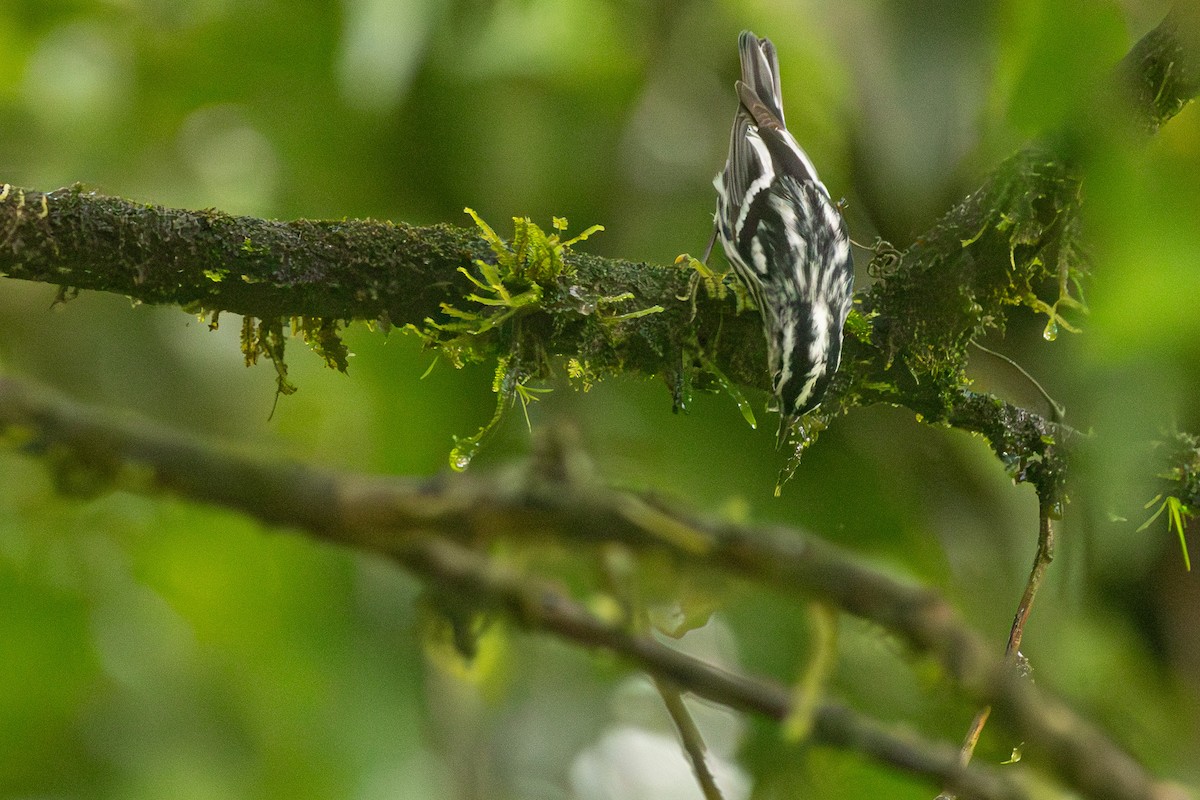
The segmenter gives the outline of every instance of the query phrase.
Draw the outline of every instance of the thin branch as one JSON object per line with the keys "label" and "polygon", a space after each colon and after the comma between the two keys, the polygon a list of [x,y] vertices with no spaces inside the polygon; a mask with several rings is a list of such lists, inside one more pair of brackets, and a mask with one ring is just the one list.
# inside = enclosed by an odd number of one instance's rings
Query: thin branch
{"label": "thin branch", "polygon": [[[708,764],[707,755],[708,749],[698,725],[686,705],[680,687],[670,681],[658,676],[651,676],[653,684],[662,701],[675,728],[682,748],[691,765],[695,777],[705,800],[723,800],[723,795]],[[640,596],[639,586],[631,579],[627,549],[617,544],[602,551],[602,572],[606,589],[622,608],[626,626],[631,634],[644,635],[653,630],[648,611]]]}
{"label": "thin branch", "polygon": [[1054,530],[1054,520],[1046,506],[1042,505],[1039,511],[1039,535],[1034,559],[1024,592],[1013,621],[1005,653],[1007,658],[1015,664],[1022,658],[1020,649],[1024,631],[1047,568],[1054,556],[1055,543]]}
{"label": "thin branch", "polygon": [[[791,695],[783,688],[661,653],[655,642],[597,622],[540,583],[527,581],[453,541],[477,545],[499,537],[556,536],[577,546],[616,541],[635,550],[667,552],[676,563],[741,576],[759,584],[812,597],[879,624],[937,660],[970,700],[995,707],[1012,732],[1030,744],[1026,762],[1038,761],[1086,796],[1115,800],[1166,797],[1168,793],[1102,732],[1013,672],[978,635],[967,629],[947,602],[929,589],[906,584],[792,527],[741,525],[677,511],[658,500],[610,490],[585,476],[567,447],[535,462],[535,468],[421,480],[341,473],[212,446],[137,419],[113,417],[11,379],[0,378],[0,429],[21,431],[25,450],[48,455],[62,485],[101,490],[121,487],[148,494],[168,490],[190,499],[238,510],[266,523],[294,527],[330,541],[391,556],[418,573],[442,582],[459,582],[527,624],[587,644],[610,648],[686,690],[734,708],[785,719],[791,710]],[[886,763],[898,764],[903,747],[835,707],[823,706],[813,718],[822,741],[892,753]],[[945,783],[970,795],[956,780],[951,769]],[[920,764],[942,763],[938,756],[923,755]],[[950,760],[958,763],[957,749],[950,747]]]}
{"label": "thin branch", "polygon": [[655,678],[654,683],[680,738],[681,744],[692,766],[693,772],[706,800],[725,800],[707,763],[707,749],[702,735],[693,717],[685,704],[679,688],[673,684],[660,678]]}
{"label": "thin branch", "polygon": [[[1039,507],[1039,535],[1032,567],[1020,602],[1013,621],[1005,650],[1005,659],[1021,677],[1027,677],[1030,670],[1028,663],[1020,649],[1023,635],[1046,570],[1053,559],[1055,546],[1054,521],[1049,507],[1043,502]],[[990,706],[985,706],[976,713],[960,750],[960,757],[963,764],[969,763],[992,710]],[[937,800],[954,800],[954,794],[944,791]]]}

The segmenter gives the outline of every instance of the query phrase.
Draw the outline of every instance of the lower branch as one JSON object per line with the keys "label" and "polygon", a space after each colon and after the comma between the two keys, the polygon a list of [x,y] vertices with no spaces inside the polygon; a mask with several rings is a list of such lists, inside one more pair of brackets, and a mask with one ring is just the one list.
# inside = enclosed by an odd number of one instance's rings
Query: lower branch
{"label": "lower branch", "polygon": [[[233,508],[268,523],[300,528],[319,538],[390,556],[428,579],[467,590],[525,624],[583,644],[610,649],[685,690],[728,706],[784,720],[792,710],[791,695],[784,687],[731,674],[683,656],[655,641],[600,622],[548,584],[515,574],[468,547],[501,537],[554,536],[571,543],[619,542],[636,550],[668,552],[676,563],[742,576],[759,584],[808,595],[879,624],[935,658],[971,700],[995,707],[1013,733],[1030,744],[1026,762],[1039,761],[1085,796],[1115,800],[1168,797],[1170,793],[1106,735],[1033,685],[1023,680],[931,590],[906,584],[794,529],[714,521],[671,509],[652,499],[610,490],[587,477],[568,450],[536,460],[534,469],[487,476],[475,474],[422,480],[347,474],[215,447],[138,420],[116,418],[10,379],[0,378],[0,431],[19,431],[26,452],[48,456],[63,487],[95,492],[118,488],[151,494],[167,489],[193,500]],[[826,704],[814,711],[813,731],[820,741],[857,748],[897,767],[912,749],[842,707]],[[923,751],[914,764],[965,794],[1000,796],[966,788],[956,747]]]}

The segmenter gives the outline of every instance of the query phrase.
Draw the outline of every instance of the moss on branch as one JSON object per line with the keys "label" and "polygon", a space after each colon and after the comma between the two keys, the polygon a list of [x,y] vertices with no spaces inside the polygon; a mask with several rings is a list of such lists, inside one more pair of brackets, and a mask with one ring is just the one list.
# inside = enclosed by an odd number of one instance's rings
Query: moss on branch
{"label": "moss on branch", "polygon": [[[64,296],[81,289],[119,293],[142,303],[172,305],[216,321],[226,311],[265,322],[296,320],[292,332],[304,335],[333,367],[346,368],[336,331],[352,321],[424,328],[428,319],[452,323],[443,307],[461,305],[478,287],[466,276],[476,261],[494,262],[495,254],[477,229],[439,225],[423,227],[370,220],[284,222],[142,204],[73,187],[46,193],[6,185],[0,204],[0,276],[61,286]],[[537,342],[545,354],[573,356],[599,374],[618,370],[673,377],[683,369],[684,352],[724,325],[725,337],[720,356],[734,381],[765,386],[759,367],[764,351],[754,318],[728,319],[724,305],[701,296],[697,304],[698,323],[691,325],[692,305],[677,298],[688,293],[690,274],[682,269],[567,252],[567,268],[547,282],[535,313],[522,316],[523,339]],[[269,326],[251,338],[247,356],[276,357]],[[478,355],[503,356],[511,344],[507,328],[480,345]],[[596,299],[628,294],[632,304],[607,315],[594,313]],[[635,319],[619,320],[622,312],[661,304],[664,313]]]}

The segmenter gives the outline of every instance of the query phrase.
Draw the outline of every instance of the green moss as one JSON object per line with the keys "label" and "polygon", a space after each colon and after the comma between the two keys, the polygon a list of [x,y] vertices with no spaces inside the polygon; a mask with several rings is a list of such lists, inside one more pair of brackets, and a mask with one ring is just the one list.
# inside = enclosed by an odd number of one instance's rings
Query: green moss
{"label": "green moss", "polygon": [[1081,184],[1077,175],[1059,160],[1036,148],[1025,149],[1004,162],[978,190],[945,215],[934,228],[902,253],[880,241],[868,269],[879,280],[860,299],[863,319],[848,319],[843,369],[830,394],[847,393],[841,402],[844,408],[899,397],[932,422],[946,419],[969,384],[965,372],[969,342],[991,329],[1002,329],[1011,306],[1024,306],[1046,316],[1045,338],[1052,341],[1061,330],[1077,331],[1077,316],[1087,313],[1080,285],[1087,272],[1080,233]]}
{"label": "green moss", "polygon": [[681,300],[690,299],[694,305],[697,291],[702,285],[710,299],[724,300],[731,295],[736,299],[736,314],[754,308],[754,303],[741,281],[736,279],[731,268],[722,272],[713,269],[708,264],[686,253],[676,257],[675,264],[693,271],[689,284],[689,292]]}
{"label": "green moss", "polygon": [[347,372],[349,352],[340,335],[340,323],[333,320],[311,317],[294,317],[291,321],[292,334],[299,334],[303,339],[325,362],[327,366],[342,372]]}
{"label": "green moss", "polygon": [[271,247],[264,245],[257,245],[248,237],[244,237],[240,247],[241,252],[250,255],[271,255]]}
{"label": "green moss", "polygon": [[[497,365],[493,389],[498,394],[495,414],[474,435],[456,439],[449,458],[452,469],[463,470],[503,419],[505,411],[520,401],[528,425],[528,406],[548,390],[533,385],[551,374],[552,343],[560,331],[575,325],[600,325],[604,330],[601,340],[611,344],[623,337],[622,323],[664,311],[659,305],[626,310],[622,308],[636,299],[632,291],[611,296],[591,292],[578,282],[576,265],[568,256],[569,248],[604,229],[597,224],[567,239],[568,220],[554,216],[550,234],[527,218],[513,217],[513,236],[506,241],[471,209],[467,208],[491,254],[492,260],[474,259],[471,268],[458,268],[471,287],[461,303],[441,303],[443,320],[426,319],[423,326],[408,326],[456,367],[495,358]],[[603,374],[619,365],[589,363],[589,353],[572,356],[567,375],[589,389]]]}
{"label": "green moss", "polygon": [[857,308],[852,308],[847,317],[845,324],[845,333],[860,342],[867,343],[871,341],[873,330],[873,320],[879,316],[877,312],[864,313]]}
{"label": "green moss", "polygon": [[[514,232],[510,242],[506,242],[471,209],[466,208],[494,256],[495,262],[474,259],[473,270],[458,268],[475,289],[463,298],[471,304],[464,309],[452,303],[441,303],[441,311],[449,320],[442,321],[426,318],[424,328],[412,327],[432,346],[442,350],[455,366],[485,359],[490,349],[481,337],[542,308],[544,290],[543,286],[571,273],[563,258],[566,247],[604,228],[595,225],[573,239],[562,241],[558,233],[548,235],[528,218],[513,218]],[[560,233],[566,226],[566,220],[553,218]]]}
{"label": "green moss", "polygon": [[243,320],[241,335],[241,349],[247,366],[255,365],[260,357],[267,357],[273,364],[277,374],[277,395],[290,395],[296,391],[296,387],[287,380],[288,371],[285,360],[286,337],[282,319],[259,320],[247,315]]}
{"label": "green moss", "polygon": [[1148,510],[1158,505],[1153,514],[1138,528],[1139,532],[1147,529],[1161,516],[1165,514],[1168,532],[1175,532],[1179,540],[1186,569],[1191,569],[1185,534],[1188,522],[1196,515],[1195,509],[1200,501],[1200,437],[1177,431],[1157,446],[1164,456],[1166,468],[1158,475],[1161,490],[1143,507]]}

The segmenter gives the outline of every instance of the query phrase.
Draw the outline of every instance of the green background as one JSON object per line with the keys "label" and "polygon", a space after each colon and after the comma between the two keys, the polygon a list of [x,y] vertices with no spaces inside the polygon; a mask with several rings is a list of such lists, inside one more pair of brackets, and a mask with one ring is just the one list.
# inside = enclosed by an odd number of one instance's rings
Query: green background
{"label": "green background", "polygon": [[[1020,144],[1053,128],[1165,12],[1166,3],[1075,0],[904,1],[309,0],[7,0],[0,8],[0,180],[42,191],[73,183],[146,202],[284,219],[361,217],[464,224],[467,204],[500,229],[511,215],[607,227],[582,248],[662,264],[705,246],[734,103],[737,31],[748,27],[778,44],[788,122],[835,197],[846,197],[852,237],[906,245]],[[434,639],[417,583],[387,564],[177,500],[115,494],[87,501],[57,495],[42,464],[0,450],[0,797],[554,798],[571,796],[571,763],[617,723],[662,727],[654,706],[614,663],[538,637],[491,636],[474,671],[458,677]],[[1147,144],[1097,141],[1084,178],[1092,277],[1082,334],[1042,340],[1043,319],[1017,308],[1004,336],[988,339],[1035,374],[1098,444],[1081,463],[1056,562],[1024,643],[1040,684],[1065,695],[1163,776],[1200,782],[1200,587],[1161,521],[1144,532],[1149,443],[1174,427],[1199,431],[1200,113],[1190,107]],[[626,378],[577,393],[561,381],[529,411],[534,428],[565,419],[577,426],[601,473],[616,485],[660,491],[704,510],[793,523],[944,591],[1001,650],[1036,540],[1036,500],[1029,486],[1014,487],[981,438],[919,424],[906,409],[861,408],[825,432],[779,500],[771,496],[780,459],[762,395],[751,396],[763,425],[750,431],[727,396],[704,395],[679,416],[662,381]],[[55,386],[73,397],[315,463],[392,474],[431,475],[445,470],[452,435],[473,433],[493,411],[492,368],[436,365],[413,336],[350,328],[350,374],[332,373],[296,342],[288,361],[299,392],[274,404],[274,370],[242,367],[235,318],[216,331],[177,309],[133,307],[123,298],[91,294],[54,306],[55,288],[0,279],[0,370]],[[845,619],[833,692],[871,714],[956,742],[973,712],[935,672],[877,629]],[[770,726],[722,718],[711,730],[726,754],[738,749],[760,797],[931,797],[931,787],[834,750],[783,746]],[[722,594],[726,609],[695,646],[702,652],[789,681],[803,665],[809,626],[805,607],[739,586]],[[1041,411],[1045,404],[1008,366],[977,353],[971,372],[981,388]],[[531,435],[515,412],[471,468],[485,471],[527,452]],[[999,762],[1016,743],[991,728],[980,756]]]}

